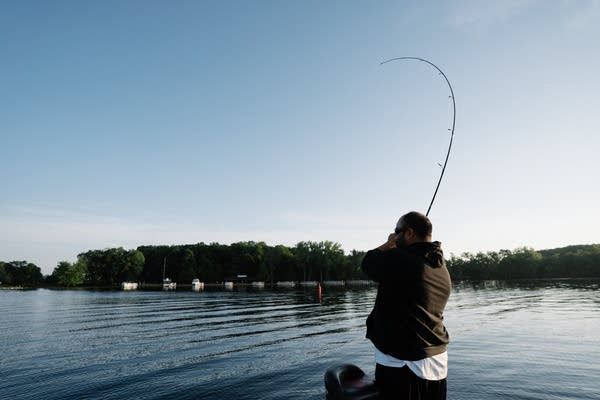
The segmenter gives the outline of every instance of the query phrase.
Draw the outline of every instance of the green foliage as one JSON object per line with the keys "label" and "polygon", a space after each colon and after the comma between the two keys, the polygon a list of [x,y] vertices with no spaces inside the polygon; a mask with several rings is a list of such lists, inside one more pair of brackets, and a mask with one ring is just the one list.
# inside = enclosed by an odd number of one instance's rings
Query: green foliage
{"label": "green foliage", "polygon": [[513,279],[559,278],[600,277],[600,245],[580,245],[556,249],[536,251],[531,248],[523,247],[512,250],[502,250],[498,252],[476,253],[478,254],[465,253],[458,257],[452,255],[447,264],[451,275],[454,280]]}
{"label": "green foliage", "polygon": [[52,284],[64,287],[71,287],[80,285],[84,283],[87,273],[87,266],[84,260],[82,259],[72,264],[65,261],[59,262],[57,266],[54,270],[49,280]]}
{"label": "green foliage", "polygon": [[40,268],[34,264],[26,261],[13,261],[4,263],[0,267],[0,280],[4,285],[27,286],[36,286],[43,282],[43,277]]}
{"label": "green foliage", "polygon": [[272,283],[277,280],[294,280],[294,256],[290,248],[280,245],[278,245],[273,247],[265,246],[264,253],[257,279],[263,281],[268,281]]}
{"label": "green foliage", "polygon": [[0,283],[8,283],[8,282],[10,278],[6,271],[4,262],[0,262]]}
{"label": "green foliage", "polygon": [[180,267],[178,272],[176,276],[176,281],[183,282],[191,282],[196,276],[195,268],[196,268],[195,256],[191,249],[184,248],[180,250],[181,253],[179,257],[180,261]]}
{"label": "green foliage", "polygon": [[263,242],[236,242],[230,245],[200,243],[191,245],[171,246],[142,246],[137,249],[144,254],[146,261],[141,279],[147,282],[161,282],[163,264],[166,260],[166,276],[181,282],[190,282],[194,277],[206,282],[219,282],[235,278],[239,275],[246,275],[248,280],[259,280],[268,282],[285,281],[342,279],[365,279],[359,267],[365,253],[354,251],[349,255],[345,255],[339,243],[329,241],[317,242],[301,242],[291,248],[283,245],[269,246]]}
{"label": "green foliage", "polygon": [[120,269],[118,277],[121,281],[137,281],[143,270],[145,259],[143,253],[137,250],[126,251],[125,258],[125,262],[118,264],[120,265]]}
{"label": "green foliage", "polygon": [[[220,282],[235,278],[239,275],[247,275],[247,280],[259,280],[269,282],[282,281],[366,279],[360,268],[365,252],[354,250],[345,255],[340,244],[329,241],[314,242],[304,241],[290,247],[281,245],[269,246],[263,242],[248,241],[224,245],[218,243],[169,246],[141,246],[135,250],[116,248],[88,251],[79,255],[77,263],[60,262],[46,281],[50,284],[69,287],[85,284],[101,286],[111,286],[126,281],[162,282],[164,264],[166,276],[181,283],[190,283],[195,277],[205,282]],[[453,280],[462,280],[600,277],[600,245],[579,245],[556,249],[536,251],[528,247],[493,252],[465,253],[459,256],[452,255],[446,262]],[[25,261],[0,262],[0,282],[6,285],[36,286],[44,281],[39,267]]]}
{"label": "green foliage", "polygon": [[87,280],[91,285],[108,286],[115,285],[125,281],[137,281],[143,271],[145,260],[143,253],[137,250],[125,250],[120,247],[101,250],[92,250],[78,255],[78,262],[83,262],[87,267]]}
{"label": "green foliage", "polygon": [[366,252],[362,251],[352,250],[346,259],[347,264],[346,268],[350,277],[354,279],[369,279],[362,271],[361,267],[362,261],[366,253]]}

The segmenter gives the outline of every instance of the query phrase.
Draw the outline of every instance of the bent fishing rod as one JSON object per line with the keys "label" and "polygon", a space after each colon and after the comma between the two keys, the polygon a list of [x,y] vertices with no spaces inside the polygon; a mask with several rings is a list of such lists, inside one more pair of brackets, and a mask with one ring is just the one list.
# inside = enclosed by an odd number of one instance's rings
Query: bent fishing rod
{"label": "bent fishing rod", "polygon": [[399,57],[397,58],[393,58],[380,63],[380,65],[395,61],[410,60],[423,62],[428,64],[433,67],[442,75],[446,82],[449,88],[450,92],[450,96],[449,96],[452,100],[453,108],[453,112],[452,127],[448,129],[450,132],[450,139],[448,149],[446,154],[445,161],[442,167],[441,173],[439,178],[432,198],[426,213],[426,216],[428,216],[434,202],[440,186],[448,161],[452,146],[453,139],[455,126],[456,116],[456,106],[453,88],[450,82],[445,74],[438,66],[431,62],[425,59],[417,57]]}

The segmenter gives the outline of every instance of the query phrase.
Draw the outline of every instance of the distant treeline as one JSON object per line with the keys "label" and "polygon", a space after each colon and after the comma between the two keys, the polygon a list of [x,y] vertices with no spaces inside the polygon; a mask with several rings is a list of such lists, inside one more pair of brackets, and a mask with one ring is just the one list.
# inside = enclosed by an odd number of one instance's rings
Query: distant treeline
{"label": "distant treeline", "polygon": [[189,283],[195,278],[205,282],[220,282],[239,279],[270,282],[281,281],[309,281],[367,279],[359,267],[365,252],[353,250],[349,254],[345,254],[340,244],[329,241],[315,242],[308,241],[299,243],[293,247],[280,245],[270,246],[262,242],[249,241],[225,245],[217,243],[169,246],[141,246],[134,250],[119,248],[92,250],[79,254],[75,263],[63,261],[58,264],[51,275],[34,280],[13,279],[14,268],[11,266],[25,262],[0,263],[0,282],[11,285],[35,286],[41,284],[69,287],[74,286],[113,286],[125,281],[156,283],[162,282],[164,268],[165,276],[176,282]]}
{"label": "distant treeline", "polygon": [[[61,261],[51,275],[43,277],[37,265],[23,261],[0,262],[0,282],[5,285],[22,286],[36,286],[45,285],[66,287],[79,286],[113,286],[125,281],[158,283],[162,281],[164,267],[166,277],[181,283],[190,283],[195,277],[205,282],[221,282],[244,276],[247,281],[309,281],[367,279],[359,268],[365,252],[354,250],[345,255],[339,243],[325,241],[321,242],[301,242],[293,247],[280,245],[270,246],[262,242],[242,242],[224,245],[218,243],[169,246],[141,246],[134,250],[119,248],[92,250],[79,254],[76,263]],[[459,256],[452,255],[447,261],[452,280],[522,279],[600,277],[600,245],[577,245],[557,249],[536,251],[530,248],[520,248],[495,252],[465,253]]]}
{"label": "distant treeline", "polygon": [[246,275],[248,279],[268,282],[273,281],[329,280],[366,279],[360,269],[360,264],[365,253],[354,250],[346,255],[340,244],[329,241],[315,242],[299,242],[293,248],[281,245],[269,246],[262,242],[241,242],[225,245],[216,243],[179,246],[142,246],[137,249],[145,256],[145,264],[140,277],[140,281],[155,282],[162,280],[163,265],[166,259],[167,276],[179,282],[190,282],[194,277],[206,282],[220,282],[235,278],[240,275]]}
{"label": "distant treeline", "polygon": [[453,280],[496,280],[519,279],[568,278],[600,277],[600,244],[592,245],[577,245],[554,249],[537,251],[531,248],[524,247],[513,250],[502,250],[494,252],[465,253],[458,257],[453,256],[446,262]]}

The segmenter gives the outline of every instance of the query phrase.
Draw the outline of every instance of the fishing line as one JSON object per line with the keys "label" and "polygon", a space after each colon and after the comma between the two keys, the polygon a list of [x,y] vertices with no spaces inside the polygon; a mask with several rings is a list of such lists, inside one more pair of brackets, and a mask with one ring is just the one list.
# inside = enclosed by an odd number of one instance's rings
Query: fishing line
{"label": "fishing line", "polygon": [[451,95],[449,96],[452,100],[453,108],[453,112],[452,127],[447,130],[451,131],[449,144],[445,159],[440,176],[438,181],[432,198],[426,213],[426,216],[428,216],[434,202],[440,186],[448,161],[452,146],[453,139],[455,126],[456,116],[456,106],[454,94],[452,86],[450,82],[445,74],[438,66],[431,62],[425,59],[416,57],[399,57],[397,58],[393,58],[380,63],[380,65],[395,61],[406,60],[411,60],[423,62],[428,64],[433,67],[442,75],[446,82],[449,88]]}

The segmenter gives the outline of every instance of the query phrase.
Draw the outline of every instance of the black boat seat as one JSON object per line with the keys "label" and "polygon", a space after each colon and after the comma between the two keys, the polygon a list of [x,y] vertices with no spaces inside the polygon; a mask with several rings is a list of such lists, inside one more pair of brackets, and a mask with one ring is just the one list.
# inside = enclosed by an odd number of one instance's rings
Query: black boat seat
{"label": "black boat seat", "polygon": [[326,372],[324,377],[328,400],[374,400],[379,398],[377,390],[373,380],[368,377],[359,367],[351,364],[345,364],[329,368]]}

